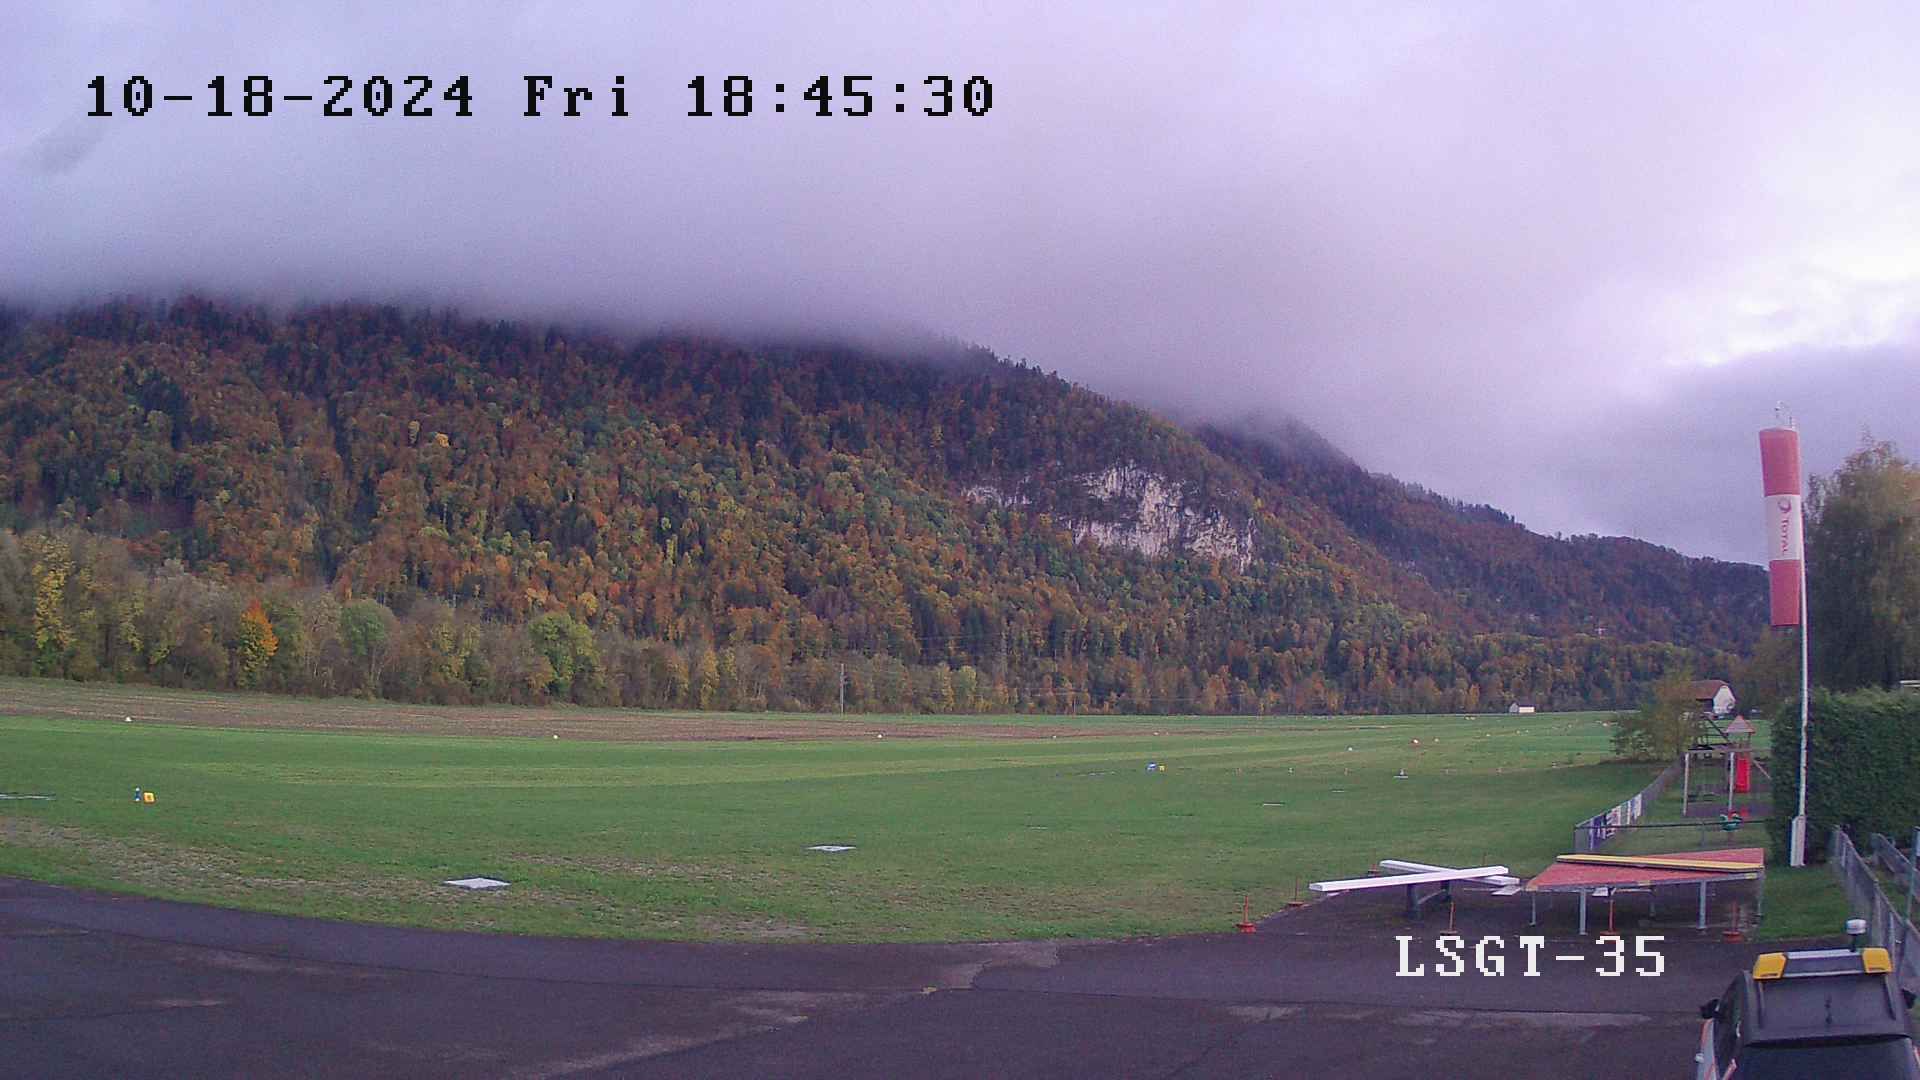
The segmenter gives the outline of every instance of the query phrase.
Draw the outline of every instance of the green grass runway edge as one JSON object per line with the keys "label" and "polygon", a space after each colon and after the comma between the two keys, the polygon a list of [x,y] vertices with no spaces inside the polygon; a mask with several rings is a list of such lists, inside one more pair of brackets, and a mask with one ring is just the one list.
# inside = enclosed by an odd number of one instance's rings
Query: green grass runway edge
{"label": "green grass runway edge", "polygon": [[[53,794],[51,801],[0,800],[0,874],[258,910],[382,923],[540,934],[712,940],[961,940],[1161,934],[1228,929],[1247,895],[1258,912],[1280,908],[1302,881],[1357,875],[1382,856],[1468,864],[1495,861],[1529,873],[1566,850],[1572,823],[1631,794],[1653,770],[1610,762],[1605,713],[1459,716],[1224,718],[1046,718],[1124,733],[1051,738],[1039,717],[960,718],[933,737],[645,743],[551,739],[530,719],[530,738],[277,731],[0,714],[0,792]],[[439,883],[470,874],[509,879],[510,889],[476,895]],[[1034,738],[968,737],[969,724],[1029,724]],[[153,806],[133,802],[135,786],[156,792]],[[825,843],[854,845],[839,855],[807,850]]]}

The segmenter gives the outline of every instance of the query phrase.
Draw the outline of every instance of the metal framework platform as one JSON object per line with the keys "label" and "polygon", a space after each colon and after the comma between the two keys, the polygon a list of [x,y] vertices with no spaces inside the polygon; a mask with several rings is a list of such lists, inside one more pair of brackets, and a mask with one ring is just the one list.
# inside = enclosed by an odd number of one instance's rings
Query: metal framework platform
{"label": "metal framework platform", "polygon": [[[1609,857],[1606,862],[1557,861],[1525,884],[1533,900],[1531,925],[1538,925],[1537,898],[1539,893],[1579,893],[1579,934],[1587,933],[1587,897],[1609,897],[1620,891],[1653,891],[1663,888],[1693,886],[1698,888],[1699,905],[1696,929],[1705,929],[1708,889],[1715,883],[1754,881],[1764,882],[1765,849],[1756,847],[1664,853],[1637,857]],[[1756,902],[1756,915],[1760,913],[1764,892],[1763,884]],[[1707,869],[1721,863],[1726,869]]]}

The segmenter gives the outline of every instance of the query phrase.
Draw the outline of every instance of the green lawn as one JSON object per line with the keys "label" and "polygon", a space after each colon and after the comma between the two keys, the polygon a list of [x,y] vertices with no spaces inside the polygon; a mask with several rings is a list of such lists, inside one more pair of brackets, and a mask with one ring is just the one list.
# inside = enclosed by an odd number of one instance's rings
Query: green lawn
{"label": "green lawn", "polygon": [[[0,792],[54,794],[52,801],[0,800],[0,874],[283,912],[380,922],[557,934],[708,939],[949,940],[1226,930],[1249,893],[1256,911],[1278,909],[1302,881],[1359,874],[1380,857],[1505,864],[1531,873],[1568,848],[1572,824],[1633,792],[1653,770],[1611,763],[1602,713],[1477,716],[1098,719],[1138,733],[1049,737],[1050,718],[987,718],[1034,728],[1034,738],[968,736],[974,717],[942,730],[934,717],[913,720],[941,737],[794,741],[650,742],[245,730],[56,717],[0,716]],[[470,895],[437,882],[474,874],[512,880],[504,892]],[[806,850],[826,842],[857,846],[837,855]],[[158,793],[152,807],[132,801],[136,785]]]}
{"label": "green lawn", "polygon": [[1769,869],[1766,874],[1765,916],[1752,936],[1757,941],[1827,939],[1826,944],[1837,946],[1846,945],[1845,924],[1849,916],[1849,905],[1845,894],[1830,868],[1824,865],[1796,868],[1783,866]]}

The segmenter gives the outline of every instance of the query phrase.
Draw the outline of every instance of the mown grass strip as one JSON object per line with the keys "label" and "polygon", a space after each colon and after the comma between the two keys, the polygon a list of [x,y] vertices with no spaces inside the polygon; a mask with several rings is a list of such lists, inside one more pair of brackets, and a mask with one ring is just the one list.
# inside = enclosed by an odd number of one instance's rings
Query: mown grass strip
{"label": "mown grass strip", "polygon": [[[1292,718],[1275,730],[1177,731],[1177,724],[1100,738],[942,738],[657,743],[255,730],[25,717],[0,717],[6,787],[56,793],[51,802],[0,802],[0,873],[268,910],[382,922],[555,934],[717,939],[936,940],[1186,932],[1229,927],[1245,894],[1263,911],[1281,907],[1299,880],[1356,875],[1381,856],[1505,863],[1525,872],[1565,851],[1571,822],[1644,784],[1648,768],[1607,763],[1607,734],[1597,715],[1411,718],[1356,730],[1350,718]],[[476,873],[510,880],[510,889],[473,895],[437,883]],[[806,850],[820,842],[856,845],[840,855]],[[135,785],[158,793],[150,808],[132,802]]]}

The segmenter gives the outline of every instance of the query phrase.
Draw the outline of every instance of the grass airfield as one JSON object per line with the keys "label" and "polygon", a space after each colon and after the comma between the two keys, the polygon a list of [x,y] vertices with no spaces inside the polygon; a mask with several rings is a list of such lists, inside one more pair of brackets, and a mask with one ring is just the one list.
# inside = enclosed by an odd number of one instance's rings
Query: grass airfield
{"label": "grass airfield", "polygon": [[[0,793],[54,795],[50,800],[0,800],[0,874],[267,911],[374,922],[540,934],[705,940],[894,941],[1117,936],[1229,930],[1248,895],[1256,913],[1280,908],[1306,880],[1360,875],[1379,857],[1504,864],[1529,873],[1568,848],[1572,825],[1634,792],[1653,769],[1611,762],[1605,714],[1353,717],[848,717],[823,736],[819,718],[751,717],[757,736],[648,741],[652,727],[698,725],[699,717],[588,710],[499,711],[482,730],[521,730],[517,736],[302,730],[303,711],[384,707],[247,696],[218,698],[229,714],[248,702],[273,715],[274,730],[251,730],[235,714],[210,722],[195,712],[210,696],[17,681],[0,715]],[[438,883],[475,874],[511,880],[507,890],[470,894]],[[115,715],[132,690],[148,708],[130,725]],[[720,714],[714,728],[733,732],[742,715]],[[157,792],[153,806],[133,802],[135,786]],[[853,845],[837,855],[808,850],[819,843]]]}

